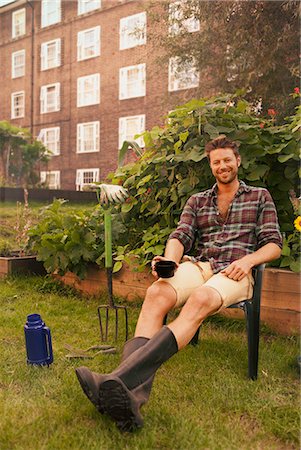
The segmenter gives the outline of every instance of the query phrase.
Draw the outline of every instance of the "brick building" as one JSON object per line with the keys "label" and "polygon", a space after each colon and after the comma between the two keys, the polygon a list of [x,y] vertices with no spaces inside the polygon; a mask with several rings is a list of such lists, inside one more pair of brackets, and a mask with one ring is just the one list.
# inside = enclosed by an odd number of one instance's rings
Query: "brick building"
{"label": "brick building", "polygon": [[[103,180],[108,173],[116,168],[118,151],[124,139],[133,139],[134,135],[163,122],[166,114],[178,104],[193,97],[196,89],[200,82],[199,75],[192,67],[178,72],[175,58],[164,66],[158,66],[158,54],[148,42],[148,34],[152,27],[151,18],[148,12],[148,1],[122,0],[1,0],[0,5],[0,71],[1,79],[0,102],[0,120],[7,120],[18,126],[29,128],[53,153],[47,167],[41,167],[41,181],[47,183],[50,188],[81,189],[88,182]],[[195,32],[199,26],[197,21],[186,19],[188,31]],[[179,1],[170,4],[170,14],[179,15]],[[166,33],[177,31],[166,28]]]}

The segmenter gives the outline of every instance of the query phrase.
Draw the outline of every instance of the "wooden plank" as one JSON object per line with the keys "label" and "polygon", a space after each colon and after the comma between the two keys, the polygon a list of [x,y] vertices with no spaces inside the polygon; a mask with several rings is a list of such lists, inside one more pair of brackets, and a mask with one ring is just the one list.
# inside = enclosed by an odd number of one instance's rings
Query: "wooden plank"
{"label": "wooden plank", "polygon": [[300,296],[301,290],[300,292],[301,281],[300,274],[295,273],[290,271],[278,269],[269,268],[264,271],[263,278],[263,290],[270,292],[272,294],[280,292],[289,293],[298,293]]}

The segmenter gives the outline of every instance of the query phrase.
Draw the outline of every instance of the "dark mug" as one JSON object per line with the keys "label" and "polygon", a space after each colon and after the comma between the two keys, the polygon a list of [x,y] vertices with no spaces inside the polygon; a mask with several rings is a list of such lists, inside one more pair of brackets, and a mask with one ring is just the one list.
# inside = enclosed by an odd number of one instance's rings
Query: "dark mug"
{"label": "dark mug", "polygon": [[167,260],[163,260],[155,263],[155,270],[160,278],[169,278],[174,276],[175,268],[176,270],[177,264],[173,261]]}

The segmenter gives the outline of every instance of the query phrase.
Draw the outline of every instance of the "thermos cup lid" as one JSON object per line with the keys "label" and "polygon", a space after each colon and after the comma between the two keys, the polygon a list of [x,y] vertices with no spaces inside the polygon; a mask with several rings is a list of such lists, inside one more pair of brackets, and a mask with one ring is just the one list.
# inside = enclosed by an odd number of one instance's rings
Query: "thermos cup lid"
{"label": "thermos cup lid", "polygon": [[39,314],[33,313],[35,314],[29,314],[27,317],[27,325],[30,326],[38,326],[43,324],[43,322],[41,318],[41,315]]}

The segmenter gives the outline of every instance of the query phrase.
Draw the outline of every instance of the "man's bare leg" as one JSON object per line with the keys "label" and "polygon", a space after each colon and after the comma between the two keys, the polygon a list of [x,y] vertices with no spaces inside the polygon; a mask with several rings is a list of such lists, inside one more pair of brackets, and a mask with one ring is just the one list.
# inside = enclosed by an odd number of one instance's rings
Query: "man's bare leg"
{"label": "man's bare leg", "polygon": [[217,291],[210,287],[203,286],[198,288],[192,293],[183,307],[178,317],[172,322],[168,326],[176,338],[179,350],[186,346],[191,340],[198,328],[205,319],[219,309],[222,303],[221,295]]}
{"label": "man's bare leg", "polygon": [[162,328],[165,315],[173,308],[176,303],[176,292],[167,282],[159,281],[154,283],[148,288],[144,302],[136,325],[135,336],[141,336],[150,338],[158,331]]}

